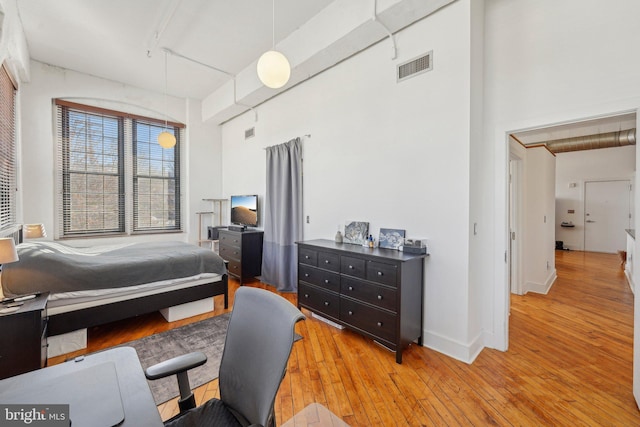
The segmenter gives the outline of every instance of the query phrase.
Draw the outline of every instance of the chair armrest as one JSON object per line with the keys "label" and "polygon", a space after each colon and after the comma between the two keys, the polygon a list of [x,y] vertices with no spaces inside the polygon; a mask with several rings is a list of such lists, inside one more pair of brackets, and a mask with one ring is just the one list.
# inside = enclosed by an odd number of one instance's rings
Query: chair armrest
{"label": "chair armrest", "polygon": [[150,380],[154,380],[183,372],[202,365],[207,361],[207,356],[201,352],[195,352],[178,356],[174,358],[161,362],[146,369],[145,372],[146,378]]}

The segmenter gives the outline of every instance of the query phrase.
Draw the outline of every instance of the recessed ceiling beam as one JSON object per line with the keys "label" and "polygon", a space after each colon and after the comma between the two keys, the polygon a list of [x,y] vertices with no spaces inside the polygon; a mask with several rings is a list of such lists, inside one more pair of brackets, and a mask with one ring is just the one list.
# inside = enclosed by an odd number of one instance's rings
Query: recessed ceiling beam
{"label": "recessed ceiling beam", "polygon": [[442,8],[455,0],[388,0],[376,8],[376,19],[372,19],[372,0],[336,0],[278,44],[275,48],[288,58],[292,68],[290,81],[282,89],[271,89],[266,87],[259,81],[256,71],[257,60],[237,74],[235,81],[230,81],[205,98],[202,103],[203,121],[210,121],[219,124],[247,111],[248,106],[256,106],[286,90],[333,66],[356,53],[365,49],[394,33]]}

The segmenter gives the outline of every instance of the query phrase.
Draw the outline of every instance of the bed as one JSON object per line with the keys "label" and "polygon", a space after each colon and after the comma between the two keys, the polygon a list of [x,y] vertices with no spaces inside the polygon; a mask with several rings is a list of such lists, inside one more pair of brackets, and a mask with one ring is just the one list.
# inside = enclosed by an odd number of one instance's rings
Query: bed
{"label": "bed", "polygon": [[[15,238],[20,261],[4,265],[2,269],[2,290],[5,297],[43,292],[50,292],[47,308],[50,357],[76,349],[79,345],[86,344],[86,328],[160,310],[169,322],[213,308],[213,296],[224,295],[224,306],[228,308],[228,281],[225,262],[211,250],[182,242],[133,243],[79,248],[52,241],[32,240],[22,241],[22,228],[18,226],[12,229],[3,231],[0,236]],[[55,336],[66,337],[68,343],[57,344]],[[77,332],[84,331],[84,337]]]}

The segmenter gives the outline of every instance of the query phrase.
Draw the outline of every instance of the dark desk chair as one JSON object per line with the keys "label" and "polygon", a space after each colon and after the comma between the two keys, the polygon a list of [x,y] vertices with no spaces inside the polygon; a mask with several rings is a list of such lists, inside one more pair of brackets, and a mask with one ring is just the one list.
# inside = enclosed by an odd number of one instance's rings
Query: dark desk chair
{"label": "dark desk chair", "polygon": [[219,371],[219,381],[220,399],[211,399],[195,409],[195,400],[188,384],[187,370],[206,363],[206,356],[199,352],[177,357],[148,368],[144,374],[151,380],[177,374],[181,395],[180,414],[166,422],[164,426],[185,426],[220,425],[239,426],[258,425],[267,427],[275,425],[274,401],[284,375],[294,340],[294,326],[297,321],[304,319],[304,315],[293,305],[285,299],[271,292],[262,289],[242,287],[236,291],[234,305],[229,324]]}

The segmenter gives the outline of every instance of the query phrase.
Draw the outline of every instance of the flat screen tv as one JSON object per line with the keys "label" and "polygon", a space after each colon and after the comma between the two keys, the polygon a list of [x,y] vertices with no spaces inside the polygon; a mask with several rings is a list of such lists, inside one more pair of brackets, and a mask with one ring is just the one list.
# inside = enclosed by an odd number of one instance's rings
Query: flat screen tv
{"label": "flat screen tv", "polygon": [[230,198],[230,208],[231,206],[230,223],[237,225],[242,225],[250,227],[257,227],[259,218],[258,197],[257,195],[232,195]]}

